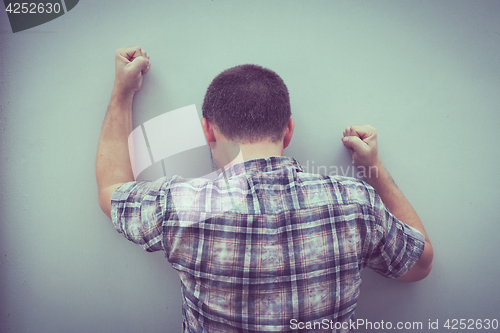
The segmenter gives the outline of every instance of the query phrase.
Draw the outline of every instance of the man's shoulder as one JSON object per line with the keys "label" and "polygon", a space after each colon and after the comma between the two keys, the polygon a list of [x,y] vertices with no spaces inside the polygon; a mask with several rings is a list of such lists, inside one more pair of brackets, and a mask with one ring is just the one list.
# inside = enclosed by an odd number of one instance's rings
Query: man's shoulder
{"label": "man's shoulder", "polygon": [[299,183],[300,182],[307,188],[314,190],[318,190],[320,188],[333,193],[339,201],[345,204],[352,204],[354,203],[364,205],[369,205],[373,204],[374,198],[377,195],[375,190],[369,184],[362,180],[357,178],[344,176],[315,174],[302,172],[298,174]]}
{"label": "man's shoulder", "polygon": [[298,178],[302,181],[314,181],[328,183],[339,187],[346,188],[363,189],[372,190],[373,188],[367,183],[364,180],[352,177],[336,175],[331,175],[317,174],[305,172],[297,172]]}

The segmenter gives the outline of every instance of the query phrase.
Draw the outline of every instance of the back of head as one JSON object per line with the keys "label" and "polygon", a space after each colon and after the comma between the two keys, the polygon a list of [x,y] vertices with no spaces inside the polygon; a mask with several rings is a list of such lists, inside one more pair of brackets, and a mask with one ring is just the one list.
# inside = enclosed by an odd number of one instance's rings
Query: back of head
{"label": "back of head", "polygon": [[252,143],[267,140],[277,143],[282,137],[291,115],[290,104],[288,90],[284,82],[275,72],[257,65],[241,65],[226,70],[219,74],[208,87],[202,108],[203,116],[214,125],[227,138],[235,143]]}

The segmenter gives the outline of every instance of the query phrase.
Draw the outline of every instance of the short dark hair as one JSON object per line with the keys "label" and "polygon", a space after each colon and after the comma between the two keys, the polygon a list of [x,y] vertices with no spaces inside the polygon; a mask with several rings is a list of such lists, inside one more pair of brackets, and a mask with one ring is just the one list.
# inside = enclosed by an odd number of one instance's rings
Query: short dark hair
{"label": "short dark hair", "polygon": [[235,143],[247,142],[252,143],[267,139],[277,143],[281,139],[288,124],[291,114],[289,95],[288,90],[284,82],[275,72],[257,65],[247,64],[229,68],[216,76],[207,89],[202,108],[203,116],[214,125],[222,134]]}

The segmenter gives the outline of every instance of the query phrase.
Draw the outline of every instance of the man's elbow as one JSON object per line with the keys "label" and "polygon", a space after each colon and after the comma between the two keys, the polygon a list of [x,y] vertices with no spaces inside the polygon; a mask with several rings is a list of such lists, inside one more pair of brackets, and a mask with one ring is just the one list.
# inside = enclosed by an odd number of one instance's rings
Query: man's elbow
{"label": "man's elbow", "polygon": [[414,282],[419,281],[427,277],[430,273],[432,269],[433,255],[433,249],[430,243],[426,242],[424,250],[421,257],[411,269],[404,275],[395,280],[406,282]]}
{"label": "man's elbow", "polygon": [[99,204],[102,210],[107,216],[111,218],[111,198],[113,194],[120,186],[124,184],[125,183],[118,183],[107,187],[98,189],[98,198]]}
{"label": "man's elbow", "polygon": [[427,277],[430,273],[432,269],[432,262],[426,267],[420,268],[420,271],[417,277],[414,281],[410,281],[413,282],[414,282],[422,280]]}
{"label": "man's elbow", "polygon": [[111,217],[111,201],[109,196],[108,198],[104,192],[106,192],[101,190],[98,194],[98,202],[101,209],[110,219]]}
{"label": "man's elbow", "polygon": [[431,264],[426,267],[420,267],[416,265],[416,266],[411,269],[404,275],[395,279],[396,280],[404,282],[414,282],[422,280],[428,276],[429,275],[432,268],[432,264]]}

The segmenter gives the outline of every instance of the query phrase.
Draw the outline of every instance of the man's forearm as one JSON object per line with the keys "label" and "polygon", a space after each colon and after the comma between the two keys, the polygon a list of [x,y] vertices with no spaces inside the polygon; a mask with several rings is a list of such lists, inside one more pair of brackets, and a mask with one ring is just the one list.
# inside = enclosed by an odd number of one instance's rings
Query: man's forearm
{"label": "man's forearm", "polygon": [[[353,125],[344,130],[342,139],[344,146],[350,150],[354,164],[358,167],[363,167],[368,173],[366,180],[377,192],[385,205],[397,219],[421,232],[425,238],[425,243],[423,251],[417,263],[406,273],[397,279],[403,281],[417,281],[426,277],[432,268],[433,254],[432,246],[420,220],[412,206],[396,185],[382,164],[378,154],[377,141],[377,134],[375,128],[369,125],[360,126],[358,125]],[[377,172],[373,172],[374,167]]]}
{"label": "man's forearm", "polygon": [[133,94],[121,94],[114,91],[108,109],[103,125],[97,151],[96,162],[96,175],[99,191],[114,184],[134,181],[130,160],[128,148],[128,137],[132,130],[132,106]]}
{"label": "man's forearm", "polygon": [[96,178],[98,187],[99,201],[102,210],[111,218],[111,199],[112,195],[119,185],[134,180],[129,154],[128,143],[128,137],[132,130],[132,102],[134,94],[141,89],[143,77],[149,70],[150,66],[149,57],[139,46],[118,49],[115,53],[115,82],[112,96],[102,129],[96,156]]}
{"label": "man's forearm", "polygon": [[378,167],[377,173],[370,174],[371,177],[367,177],[366,180],[377,192],[380,196],[384,204],[396,218],[408,225],[420,231],[424,235],[427,242],[429,242],[428,238],[421,221],[416,212],[412,206],[394,182],[383,165],[382,165]]}

